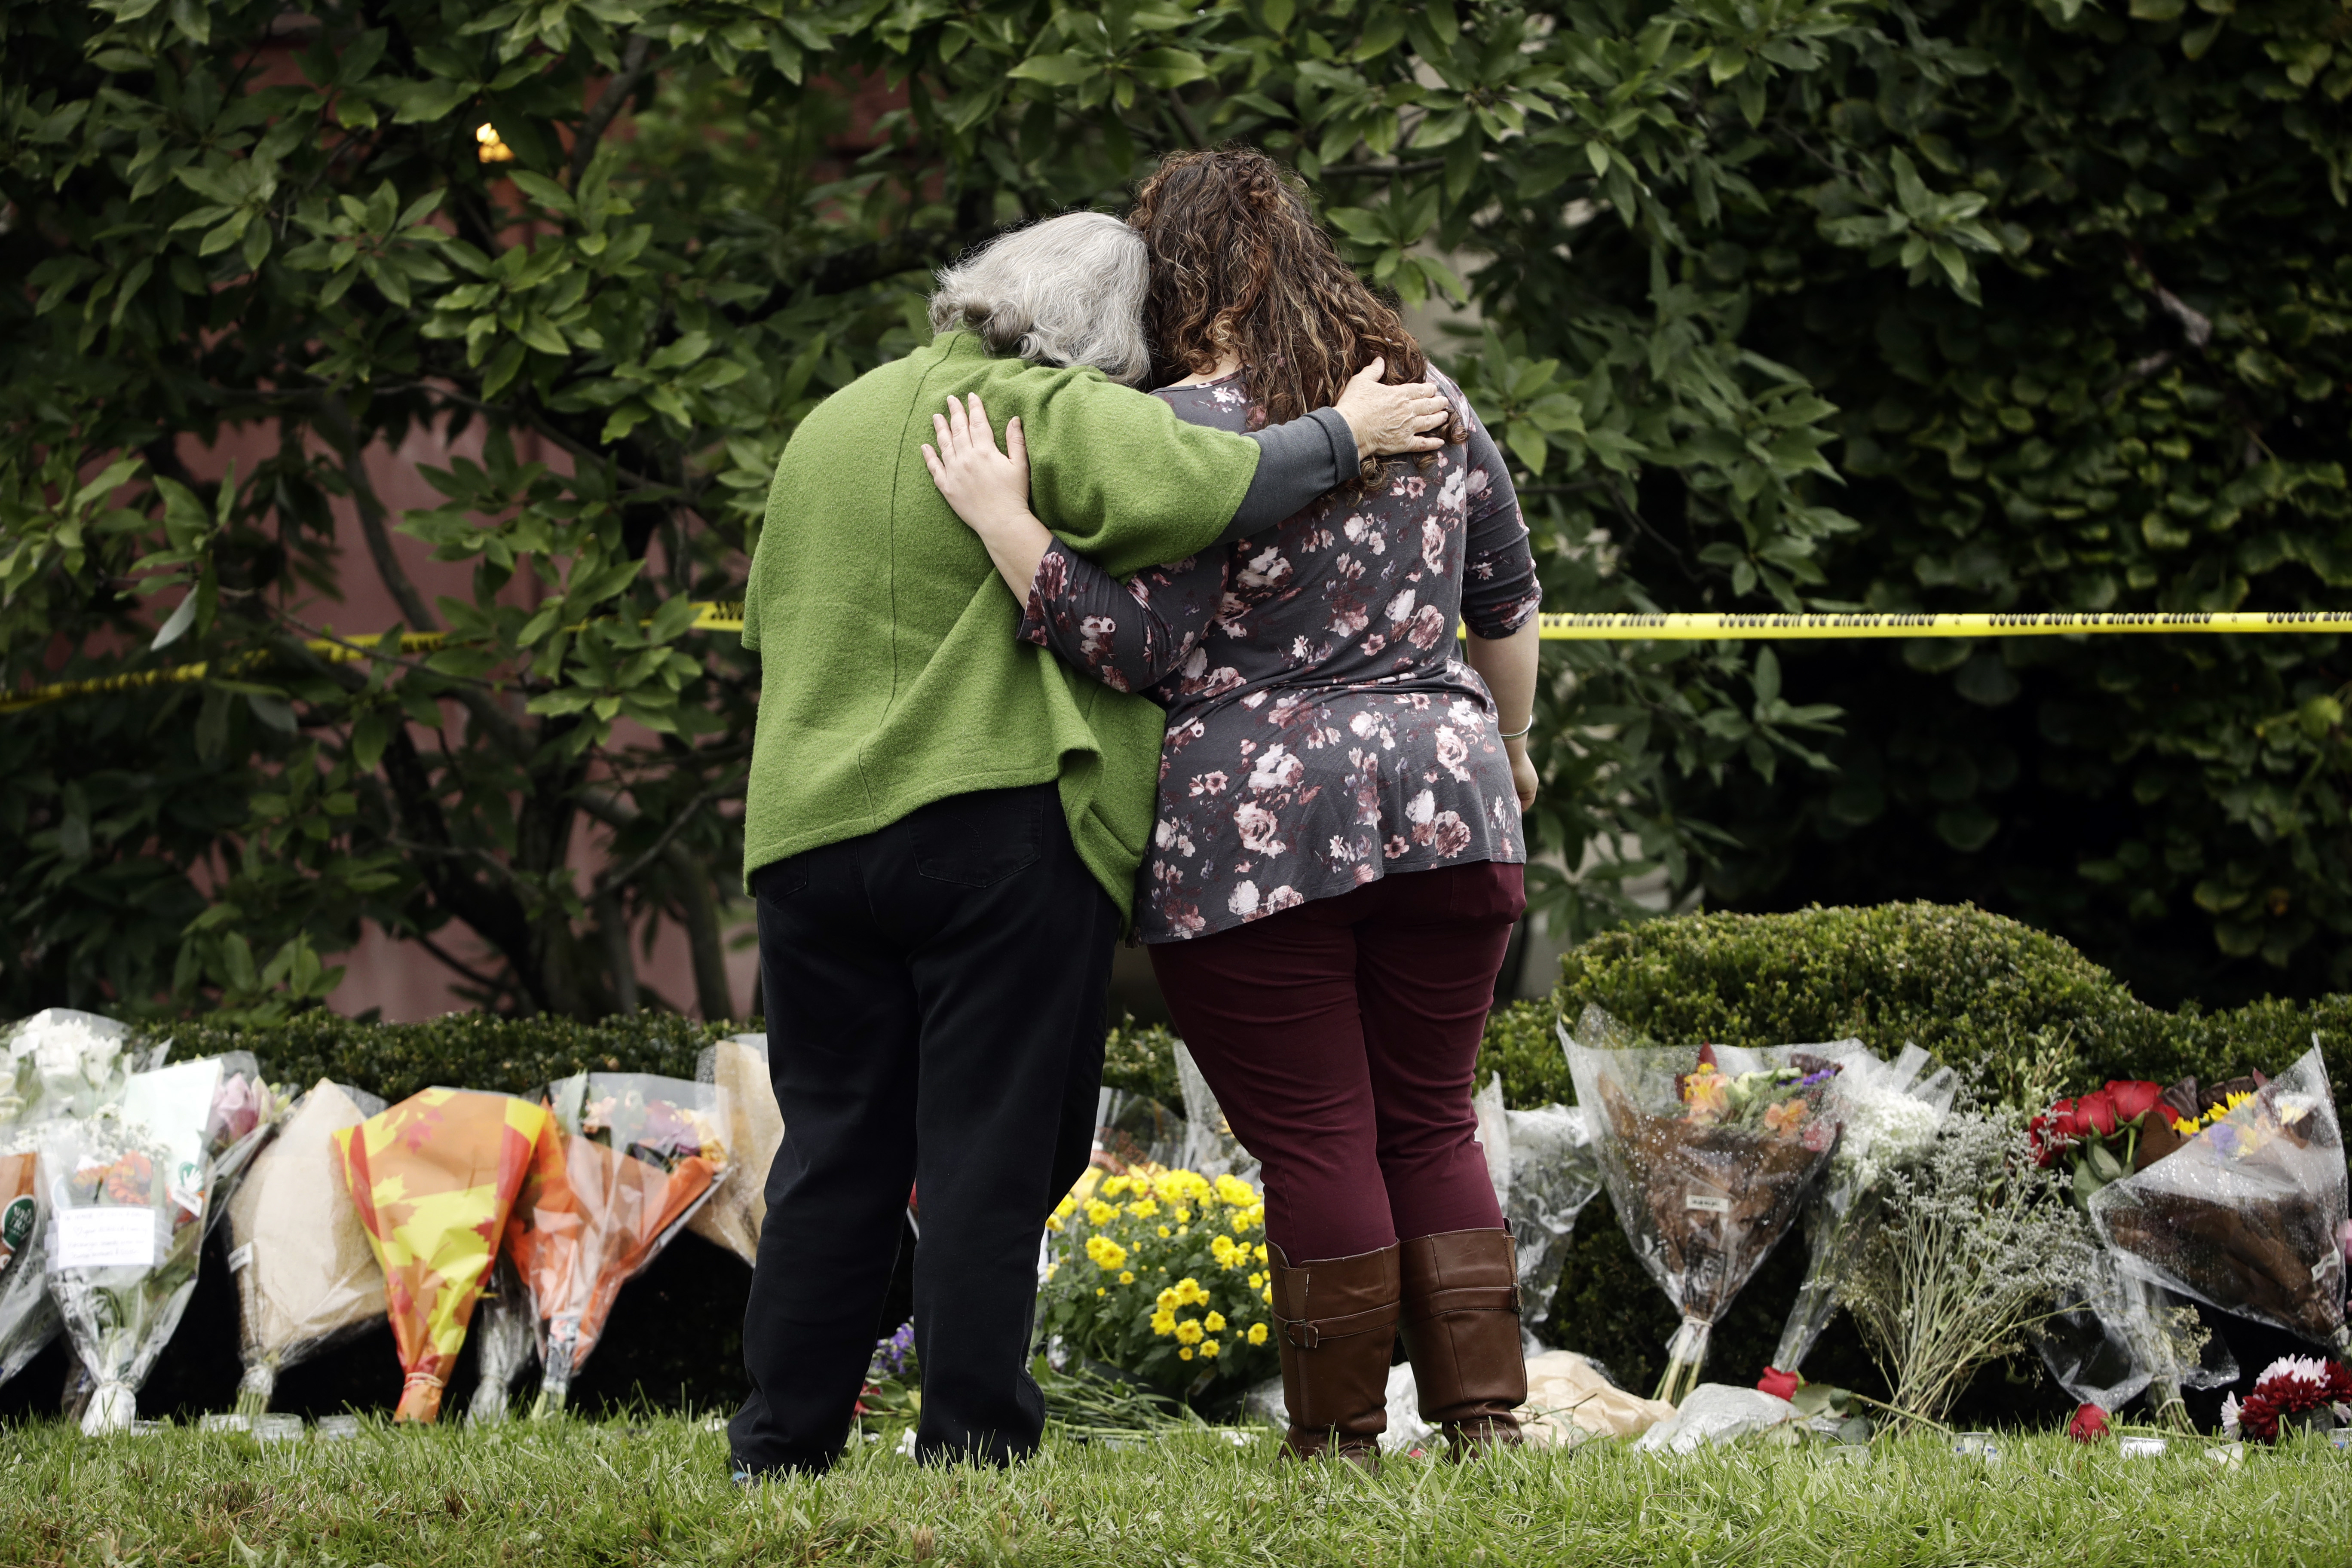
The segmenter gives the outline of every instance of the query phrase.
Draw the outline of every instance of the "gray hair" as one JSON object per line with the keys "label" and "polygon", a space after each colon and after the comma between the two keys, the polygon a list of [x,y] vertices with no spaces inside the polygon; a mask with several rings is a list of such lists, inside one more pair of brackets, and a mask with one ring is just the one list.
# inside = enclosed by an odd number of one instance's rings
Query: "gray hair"
{"label": "gray hair", "polygon": [[935,332],[967,327],[977,331],[992,352],[1050,364],[1094,366],[1124,384],[1139,383],[1150,366],[1142,317],[1149,282],[1148,254],[1143,237],[1122,220],[1106,214],[1078,211],[1008,232],[938,273],[938,289],[929,300],[929,317]]}

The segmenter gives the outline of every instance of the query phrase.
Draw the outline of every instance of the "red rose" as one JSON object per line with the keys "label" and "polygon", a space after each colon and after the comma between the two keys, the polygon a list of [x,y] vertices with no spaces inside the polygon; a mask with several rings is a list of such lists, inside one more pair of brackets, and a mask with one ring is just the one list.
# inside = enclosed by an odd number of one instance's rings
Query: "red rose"
{"label": "red rose", "polygon": [[1759,1390],[1783,1400],[1792,1400],[1801,1380],[1796,1372],[1768,1367],[1756,1385]]}
{"label": "red rose", "polygon": [[2079,1406],[2068,1426],[2068,1435],[2078,1442],[2090,1443],[2109,1435],[2108,1413],[2095,1404],[2084,1403]]}
{"label": "red rose", "polygon": [[2114,1096],[2110,1089],[2103,1088],[2081,1098],[2077,1102],[2077,1112],[2087,1130],[2103,1138],[2113,1135],[2118,1129],[2119,1120]]}
{"label": "red rose", "polygon": [[2103,1091],[2110,1097],[2118,1121],[2125,1124],[2133,1124],[2159,1103],[2163,1090],[2160,1085],[2146,1080],[2111,1080]]}

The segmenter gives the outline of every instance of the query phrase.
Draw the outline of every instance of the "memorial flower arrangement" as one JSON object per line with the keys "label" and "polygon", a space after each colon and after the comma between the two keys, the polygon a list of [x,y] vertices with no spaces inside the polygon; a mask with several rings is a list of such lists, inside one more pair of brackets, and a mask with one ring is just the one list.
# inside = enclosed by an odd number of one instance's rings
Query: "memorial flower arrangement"
{"label": "memorial flower arrangement", "polygon": [[541,1145],[554,1136],[552,1119],[544,1108],[512,1096],[434,1087],[359,1123],[332,1132],[344,1186],[359,1214],[384,1277],[389,1317],[404,1380],[394,1420],[429,1424],[437,1420],[446,1377],[456,1363],[517,1194]]}
{"label": "memorial flower arrangement", "polygon": [[2352,1418],[2352,1369],[2339,1362],[2311,1357],[2285,1356],[2271,1363],[2242,1404],[2233,1394],[2225,1399],[2221,1417],[2224,1436],[2268,1444],[2277,1442],[2283,1422],[2294,1423],[2298,1416],[2314,1425],[2332,1426]]}
{"label": "memorial flower arrangement", "polygon": [[1778,1065],[1753,1052],[1714,1047],[1657,1048],[1628,1044],[1612,1019],[1590,1007],[1574,1039],[1562,1035],[1580,1101],[1595,1118],[1602,1177],[1634,1253],[1682,1314],[1655,1398],[1677,1403],[1696,1385],[1714,1323],[1790,1228],[1837,1145],[1841,1128],[1828,1087],[1839,1072],[1834,1063],[1794,1051]]}
{"label": "memorial flower arrangement", "polygon": [[543,1382],[533,1414],[547,1415],[564,1408],[573,1374],[594,1349],[620,1289],[656,1258],[730,1168],[714,1087],[646,1075],[583,1074],[551,1086],[548,1097],[557,1131],[540,1144],[504,1237],[530,1306]]}
{"label": "memorial flower arrangement", "polygon": [[2347,1218],[2347,1170],[2336,1114],[2321,1052],[2315,1045],[2284,1073],[2200,1113],[2176,1149],[2133,1173],[2105,1184],[2088,1201],[2089,1214],[2127,1273],[2226,1311],[2264,1321],[2343,1354],[2352,1344],[2345,1312],[2346,1269],[2343,1242]]}
{"label": "memorial flower arrangement", "polygon": [[[2080,1285],[2032,1334],[2047,1370],[2087,1408],[2116,1409],[2146,1389],[2157,1420],[2186,1431],[2189,1426],[2182,1389],[2232,1381],[2237,1364],[2203,1328],[2194,1310],[2149,1279],[2127,1271],[2115,1250],[2104,1247],[2091,1257]],[[2204,1123],[2194,1079],[2169,1089],[2147,1080],[2113,1080],[2079,1098],[2060,1100],[2029,1123],[2029,1141],[2039,1165],[2069,1173],[2067,1193],[2086,1216],[2099,1191],[2174,1152]],[[2217,1114],[2228,1097],[2217,1096],[2211,1103]]]}
{"label": "memorial flower arrangement", "polygon": [[1882,1218],[1891,1173],[1918,1161],[1932,1142],[1957,1090],[1956,1076],[1949,1068],[1932,1068],[1928,1052],[1908,1045],[1890,1065],[1853,1042],[1809,1049],[1836,1060],[1842,1069],[1833,1083],[1834,1101],[1843,1133],[1830,1164],[1805,1213],[1809,1268],[1760,1387],[1787,1398],[1800,1381],[1796,1373],[1839,1306],[1839,1282],[1853,1268]]}
{"label": "memorial flower arrangement", "polygon": [[1256,1188],[1230,1174],[1212,1182],[1194,1172],[1139,1166],[1113,1175],[1093,1171],[1057,1207],[1048,1223],[1058,1247],[1041,1291],[1042,1326],[1077,1353],[1125,1369],[1168,1394],[1194,1401],[1216,1388],[1244,1387],[1273,1373],[1277,1359],[1271,1321],[1272,1280],[1264,1233],[1264,1204]]}

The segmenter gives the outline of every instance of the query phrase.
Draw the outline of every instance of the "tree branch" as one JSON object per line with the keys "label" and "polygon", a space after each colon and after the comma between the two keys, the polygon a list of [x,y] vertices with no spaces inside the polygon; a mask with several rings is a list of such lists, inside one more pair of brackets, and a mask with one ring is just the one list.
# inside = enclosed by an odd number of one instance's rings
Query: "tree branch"
{"label": "tree branch", "polygon": [[1425,158],[1396,163],[1371,163],[1328,165],[1321,172],[1322,178],[1401,175],[1433,172],[1444,168],[1444,158]]}
{"label": "tree branch", "polygon": [[611,79],[583,119],[573,143],[569,168],[570,184],[575,190],[609,126],[649,70],[652,38],[641,34],[632,37],[624,52],[622,73]]}

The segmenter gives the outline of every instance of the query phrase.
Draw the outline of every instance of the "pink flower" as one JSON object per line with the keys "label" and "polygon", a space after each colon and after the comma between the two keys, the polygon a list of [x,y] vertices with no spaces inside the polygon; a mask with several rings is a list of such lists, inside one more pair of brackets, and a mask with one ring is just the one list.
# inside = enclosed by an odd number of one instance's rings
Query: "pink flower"
{"label": "pink flower", "polygon": [[1281,825],[1278,817],[1272,812],[1253,803],[1244,802],[1235,807],[1234,818],[1244,847],[1253,853],[1268,856],[1283,854],[1288,847],[1277,837]]}
{"label": "pink flower", "polygon": [[1449,858],[1461,853],[1470,846],[1473,836],[1470,828],[1455,812],[1448,811],[1438,815],[1432,826],[1432,844],[1441,857]]}

